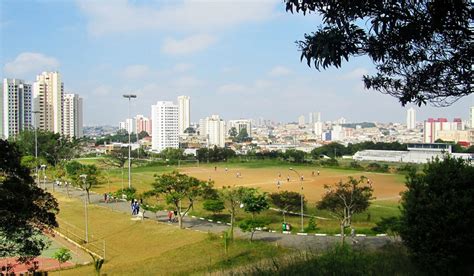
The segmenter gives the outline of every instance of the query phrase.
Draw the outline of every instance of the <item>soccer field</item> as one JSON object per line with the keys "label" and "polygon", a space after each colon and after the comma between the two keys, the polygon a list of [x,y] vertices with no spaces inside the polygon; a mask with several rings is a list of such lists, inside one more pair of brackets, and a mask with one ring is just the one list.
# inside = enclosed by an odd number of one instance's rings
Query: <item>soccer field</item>
{"label": "soccer field", "polygon": [[[225,186],[242,186],[258,188],[262,191],[267,192],[275,192],[282,190],[301,192],[301,182],[303,187],[303,193],[308,201],[313,202],[320,200],[324,192],[324,185],[338,182],[339,180],[346,181],[349,176],[356,177],[364,176],[370,179],[376,200],[391,201],[398,201],[400,197],[400,192],[405,191],[404,180],[402,175],[342,170],[319,168],[320,174],[317,174],[318,170],[310,167],[299,167],[295,169],[304,177],[302,183],[295,172],[283,167],[251,168],[246,168],[230,167],[226,170],[224,166],[217,166],[216,170],[214,166],[207,167],[195,167],[181,168],[180,171],[187,174],[206,181],[210,179],[214,181],[216,189]],[[278,188],[278,180],[281,184]]]}

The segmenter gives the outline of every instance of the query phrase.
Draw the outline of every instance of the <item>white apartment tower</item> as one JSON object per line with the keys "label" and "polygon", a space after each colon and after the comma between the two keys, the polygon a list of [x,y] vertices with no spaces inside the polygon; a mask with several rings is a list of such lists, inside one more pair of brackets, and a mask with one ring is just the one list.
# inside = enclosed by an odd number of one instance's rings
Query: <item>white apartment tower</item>
{"label": "white apartment tower", "polygon": [[298,117],[298,125],[300,126],[304,126],[305,124],[305,117],[306,116],[302,115]]}
{"label": "white apartment tower", "polygon": [[406,119],[407,129],[415,129],[416,127],[416,112],[414,108],[409,108],[407,111],[407,115]]}
{"label": "white apartment tower", "polygon": [[179,148],[179,138],[178,125],[179,119],[178,112],[178,105],[173,104],[173,102],[169,101],[158,101],[156,105],[152,105],[151,109],[152,123],[152,149],[159,152],[167,148]]}
{"label": "white apartment tower", "polygon": [[63,111],[63,133],[65,136],[78,138],[83,136],[83,114],[82,105],[83,101],[81,97],[77,94],[64,94]]}
{"label": "white apartment tower", "polygon": [[309,115],[308,123],[310,124],[314,123],[319,122],[321,117],[320,112],[310,112]]}
{"label": "white apartment tower", "polygon": [[474,129],[474,106],[471,106],[470,109],[470,128],[473,129]]}
{"label": "white apartment tower", "polygon": [[63,134],[63,102],[64,86],[61,80],[61,75],[57,72],[44,72],[37,76],[33,87],[34,105],[33,110],[40,112],[36,116],[36,126],[40,129],[50,131],[61,134]]}
{"label": "white apartment tower", "polygon": [[221,119],[220,119],[219,115],[212,115],[200,120],[200,135],[205,136],[207,141],[207,147],[215,146],[220,147],[225,147],[225,137],[226,131],[225,122]]}
{"label": "white apartment tower", "polygon": [[186,129],[190,126],[190,97],[188,96],[179,96],[178,99],[179,121],[178,125],[179,129],[179,135],[183,134]]}
{"label": "white apartment tower", "polygon": [[32,124],[32,115],[31,111],[32,105],[32,88],[31,84],[26,84],[23,80],[13,79],[4,79],[0,93],[0,138],[5,139],[17,135],[20,131],[31,128]]}
{"label": "white apartment tower", "polygon": [[318,121],[314,123],[314,132],[315,136],[318,136],[316,137],[321,138],[321,136],[323,133],[323,123],[320,121]]}

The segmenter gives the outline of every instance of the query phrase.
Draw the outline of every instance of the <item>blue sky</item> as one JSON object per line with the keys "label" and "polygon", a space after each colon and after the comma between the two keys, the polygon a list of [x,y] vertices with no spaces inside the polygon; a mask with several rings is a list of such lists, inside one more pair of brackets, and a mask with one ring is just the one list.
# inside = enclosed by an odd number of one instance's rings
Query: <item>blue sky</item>
{"label": "blue sky", "polygon": [[[250,118],[261,117],[285,122],[296,121],[298,115],[321,111],[323,120],[333,120],[343,116],[353,122],[366,121],[405,122],[405,110],[395,98],[372,91],[363,90],[362,74],[373,72],[373,66],[367,58],[352,59],[341,68],[318,72],[299,61],[299,53],[294,42],[321,24],[319,16],[285,13],[282,0],[243,1],[136,1],[128,0],[95,1],[89,0],[80,1],[52,0],[35,1],[2,0],[0,4],[0,44],[1,77],[18,78],[33,82],[37,74],[44,70],[59,70],[62,74],[66,92],[81,94],[84,99],[84,121],[86,125],[116,125],[127,116],[127,101],[120,96],[125,93],[136,93],[139,97],[132,103],[132,114],[150,115],[151,105],[160,100],[175,100],[178,95],[191,95],[191,121],[196,122],[205,115],[218,114],[225,119]],[[470,95],[447,108],[417,107],[417,121],[430,117],[460,117],[467,120],[469,106],[474,105],[474,96]]]}

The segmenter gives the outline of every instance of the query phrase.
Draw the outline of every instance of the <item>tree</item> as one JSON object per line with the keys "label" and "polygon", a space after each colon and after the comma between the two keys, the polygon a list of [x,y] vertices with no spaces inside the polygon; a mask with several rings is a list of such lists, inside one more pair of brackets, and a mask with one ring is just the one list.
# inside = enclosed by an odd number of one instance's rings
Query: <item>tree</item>
{"label": "tree", "polygon": [[58,204],[55,198],[50,194],[36,186],[28,168],[21,165],[20,160],[21,156],[18,147],[14,144],[4,140],[0,140],[0,203],[0,244],[0,257],[20,256],[20,261],[27,261],[41,254],[42,250],[47,247],[47,243],[42,237],[42,232],[51,230],[54,227],[58,226],[55,215],[58,213]]}
{"label": "tree", "polygon": [[[282,211],[283,215],[284,222],[286,222],[285,215],[288,211],[298,212],[301,208],[301,194],[297,193],[298,192],[286,191],[282,191],[278,193],[273,193],[269,195],[270,198],[273,204]],[[305,208],[306,203],[306,199],[303,203],[303,208]]]}
{"label": "tree", "polygon": [[234,127],[232,127],[229,131],[228,133],[231,138],[234,139],[237,137],[238,133],[237,129]]}
{"label": "tree", "polygon": [[121,148],[110,151],[111,152],[103,157],[106,157],[99,160],[106,165],[115,167],[123,169],[125,165],[128,160],[128,148],[121,147]]}
{"label": "tree", "polygon": [[[76,161],[68,162],[65,167],[67,175],[70,180],[73,184],[75,186],[83,188],[87,194],[87,201],[90,202],[90,192],[91,188],[95,187],[102,181],[99,169],[94,165],[84,165]],[[81,178],[80,175],[86,175],[85,179]]]}
{"label": "tree", "polygon": [[366,178],[362,176],[358,179],[351,177],[349,177],[347,182],[340,181],[333,185],[325,185],[326,192],[321,200],[317,204],[317,208],[330,211],[334,217],[340,220],[341,240],[344,245],[345,235],[343,230],[351,226],[352,218],[353,214],[364,212],[369,206],[372,198],[373,188],[369,185],[364,185]]}
{"label": "tree", "polygon": [[251,138],[249,136],[247,128],[242,128],[239,132],[236,138],[234,139],[238,142],[245,142],[250,140],[251,142]]}
{"label": "tree", "polygon": [[57,260],[59,263],[59,267],[61,271],[61,265],[66,262],[72,259],[72,257],[70,252],[71,251],[66,248],[63,247],[59,249],[53,254],[53,258]]}
{"label": "tree", "polygon": [[[203,194],[207,186],[212,186],[212,182],[209,183],[176,171],[160,175],[155,175],[155,181],[152,183],[153,189],[147,193],[153,195],[164,195],[167,204],[172,204],[178,212],[179,227],[183,229],[182,219],[194,205],[194,201]],[[184,213],[182,209],[183,204],[185,207]]]}
{"label": "tree", "polygon": [[239,224],[240,229],[244,232],[250,232],[251,234],[250,241],[252,242],[255,231],[259,228],[262,228],[269,224],[268,220],[261,218],[253,218],[249,219],[246,219],[242,220]]}
{"label": "tree", "polygon": [[304,40],[297,42],[301,55],[301,60],[305,59],[308,65],[314,64],[316,69],[325,69],[331,66],[340,67],[343,59],[348,61],[350,57],[368,56],[375,65],[377,72],[374,76],[363,76],[365,88],[374,90],[397,97],[402,105],[412,102],[421,105],[430,102],[436,105],[449,105],[461,97],[472,94],[472,57],[474,53],[472,42],[473,32],[471,28],[474,11],[472,3],[466,0],[450,1],[346,1],[324,0],[285,0],[287,12],[318,13],[322,15],[323,26],[311,34],[304,34]]}
{"label": "tree", "polygon": [[253,188],[239,187],[233,187],[227,186],[219,190],[219,195],[220,199],[224,202],[224,206],[230,214],[230,238],[233,239],[234,235],[234,231],[235,219],[238,208],[242,202],[243,197],[248,193],[252,193],[254,189]]}
{"label": "tree", "polygon": [[263,211],[269,209],[269,205],[266,193],[259,193],[258,191],[254,189],[255,190],[247,190],[249,191],[243,194],[242,201],[243,207],[245,211],[252,214],[252,219],[255,218],[255,214],[258,214]]}
{"label": "tree", "polygon": [[469,270],[473,271],[472,261],[474,257],[474,236],[472,232],[474,221],[474,168],[469,162],[446,155],[443,160],[436,159],[426,165],[422,173],[418,173],[413,169],[409,172],[406,182],[407,190],[402,194],[401,211],[401,226],[400,235],[404,243],[409,249],[414,259],[424,270],[441,274],[466,274]]}
{"label": "tree", "polygon": [[223,200],[218,199],[208,199],[203,202],[203,207],[206,211],[210,211],[211,212],[215,215],[216,213],[220,213],[221,211],[225,209]]}

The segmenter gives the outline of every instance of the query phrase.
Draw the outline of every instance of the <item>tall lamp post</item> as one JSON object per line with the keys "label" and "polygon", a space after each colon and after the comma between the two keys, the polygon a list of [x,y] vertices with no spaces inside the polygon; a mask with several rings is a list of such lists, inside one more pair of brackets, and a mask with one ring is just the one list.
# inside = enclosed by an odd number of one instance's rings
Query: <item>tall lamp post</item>
{"label": "tall lamp post", "polygon": [[[128,146],[129,150],[128,155],[128,182],[129,190],[131,187],[131,134],[129,130],[128,133]],[[129,103],[128,108],[128,119],[132,119],[130,117],[130,108],[131,100],[132,98],[136,98],[138,96],[131,94],[124,94],[123,97],[128,99]],[[133,126],[133,123],[132,124]],[[130,126],[129,127],[130,129]]]}
{"label": "tall lamp post", "polygon": [[304,217],[303,210],[304,205],[303,196],[303,187],[302,178],[300,174],[295,170],[292,168],[291,168],[288,170],[295,172],[298,176],[300,180],[301,186],[301,232],[304,232]]}
{"label": "tall lamp post", "polygon": [[[85,217],[85,242],[88,243],[88,214],[87,203],[87,199],[86,195],[84,195],[84,199]],[[86,181],[87,175],[85,174],[81,174],[80,177],[81,178],[83,183],[83,184],[84,189],[86,185]]]}
{"label": "tall lamp post", "polygon": [[39,111],[32,111],[32,112],[34,115],[34,125],[35,145],[35,164],[37,180],[37,184],[38,188],[40,184],[39,182],[39,178],[38,161],[38,149],[37,132],[37,119],[36,114],[38,114],[41,112]]}
{"label": "tall lamp post", "polygon": [[46,190],[46,175],[45,173],[46,165],[42,164],[41,167],[41,168],[43,171],[43,189]]}

